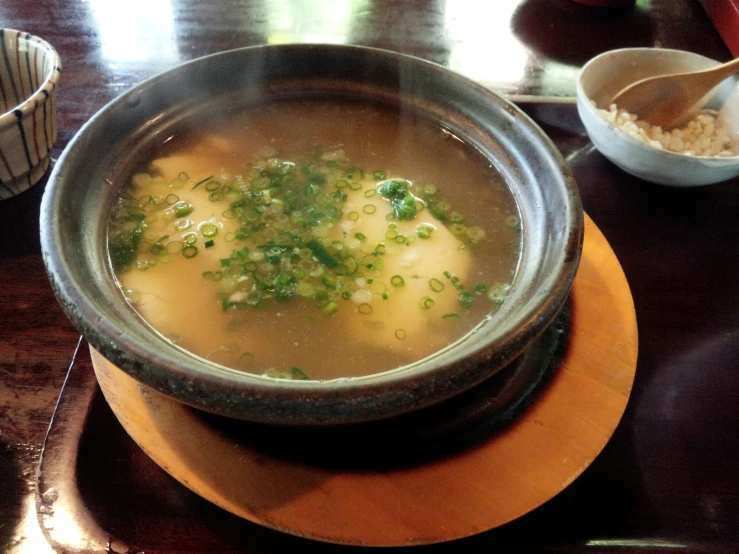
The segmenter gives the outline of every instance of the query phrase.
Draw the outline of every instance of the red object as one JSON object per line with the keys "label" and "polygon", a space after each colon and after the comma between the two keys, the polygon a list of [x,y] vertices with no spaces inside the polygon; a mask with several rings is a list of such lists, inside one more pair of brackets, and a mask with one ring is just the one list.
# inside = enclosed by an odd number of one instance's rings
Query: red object
{"label": "red object", "polygon": [[707,14],[731,52],[735,57],[739,57],[739,0],[700,0]]}

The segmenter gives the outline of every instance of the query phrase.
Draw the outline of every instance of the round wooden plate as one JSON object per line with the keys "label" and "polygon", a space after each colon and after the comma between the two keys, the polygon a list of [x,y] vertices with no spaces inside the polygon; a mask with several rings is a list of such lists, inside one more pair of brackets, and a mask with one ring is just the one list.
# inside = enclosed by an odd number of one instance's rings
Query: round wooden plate
{"label": "round wooden plate", "polygon": [[594,223],[586,216],[585,239],[581,264],[570,297],[569,343],[559,367],[534,401],[512,424],[462,449],[454,449],[448,453],[396,464],[332,464],[271,452],[223,432],[193,410],[143,386],[92,350],[93,364],[104,395],[123,427],[154,461],[184,485],[224,509],[259,524],[304,537],[330,542],[374,546],[426,544],[458,539],[502,525],[525,514],[555,496],[584,471],[610,439],[626,407],[635,374],[637,354],[637,327],[632,297],[625,276],[611,248]]}

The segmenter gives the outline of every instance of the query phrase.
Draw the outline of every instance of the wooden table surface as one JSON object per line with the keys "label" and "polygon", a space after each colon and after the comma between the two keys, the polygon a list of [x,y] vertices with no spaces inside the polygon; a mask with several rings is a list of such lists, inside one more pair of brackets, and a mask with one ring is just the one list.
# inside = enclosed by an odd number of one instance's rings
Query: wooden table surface
{"label": "wooden table surface", "polygon": [[[697,0],[638,0],[634,10],[612,11],[584,7],[567,0],[453,0],[405,1],[277,0],[204,2],[197,0],[0,0],[0,25],[39,35],[56,46],[64,68],[58,93],[59,131],[56,156],[87,119],[112,98],[144,79],[181,62],[225,49],[267,43],[298,42],[355,43],[391,49],[434,60],[525,103],[565,153],[571,153],[585,208],[611,244],[631,285],[639,326],[639,359],[632,397],[620,426],[598,461],[602,478],[589,480],[591,506],[590,539],[564,551],[642,551],[739,552],[739,284],[739,180],[711,187],[677,190],[644,183],[621,172],[588,147],[578,132],[570,103],[578,67],[600,51],[627,46],[660,46],[691,50],[722,61],[731,57]],[[50,553],[36,518],[34,499],[35,472],[49,420],[80,338],[53,298],[43,267],[38,236],[39,205],[44,188],[44,182],[0,206],[0,552]],[[568,104],[560,108],[538,107],[530,101],[557,99]]]}

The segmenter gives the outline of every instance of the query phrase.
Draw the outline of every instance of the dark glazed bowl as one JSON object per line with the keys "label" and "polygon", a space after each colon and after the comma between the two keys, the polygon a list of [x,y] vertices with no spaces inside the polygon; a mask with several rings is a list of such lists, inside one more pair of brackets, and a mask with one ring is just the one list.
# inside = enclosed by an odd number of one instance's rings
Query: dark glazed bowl
{"label": "dark glazed bowl", "polygon": [[[583,215],[577,188],[563,159],[539,128],[515,106],[483,87],[437,65],[397,53],[361,47],[322,45],[283,45],[239,49],[195,60],[144,82],[107,105],[78,132],[56,164],[43,199],[41,214],[42,251],[52,286],[67,315],[96,350],[135,379],[182,402],[213,413],[260,422],[295,425],[340,424],[380,419],[427,406],[461,392],[489,377],[523,352],[551,321],[565,302],[579,263],[583,233]],[[325,381],[284,381],[246,374],[197,358],[164,341],[128,306],[111,276],[105,243],[106,217],[119,187],[141,158],[192,119],[273,100],[303,95],[349,97],[389,103],[434,121],[470,143],[491,160],[506,179],[518,202],[524,229],[523,255],[517,278],[500,310],[452,347],[404,368],[365,377]]]}

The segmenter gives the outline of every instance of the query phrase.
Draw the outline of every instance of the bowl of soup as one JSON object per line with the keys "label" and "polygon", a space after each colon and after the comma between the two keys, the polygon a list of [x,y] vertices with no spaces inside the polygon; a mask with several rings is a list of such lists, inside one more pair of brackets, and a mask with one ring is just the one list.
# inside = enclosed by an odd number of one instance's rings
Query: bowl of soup
{"label": "bowl of soup", "polygon": [[536,125],[516,107],[489,90],[433,63],[396,53],[363,47],[324,45],[283,45],[244,48],[195,60],[146,81],[107,105],[80,130],[59,159],[44,196],[41,215],[42,248],[52,287],[66,313],[95,350],[138,381],[195,408],[235,418],[286,425],[332,425],[383,419],[434,404],[482,382],[521,354],[548,325],[565,302],[580,259],[584,218],[577,189],[561,155]]}

